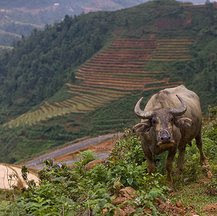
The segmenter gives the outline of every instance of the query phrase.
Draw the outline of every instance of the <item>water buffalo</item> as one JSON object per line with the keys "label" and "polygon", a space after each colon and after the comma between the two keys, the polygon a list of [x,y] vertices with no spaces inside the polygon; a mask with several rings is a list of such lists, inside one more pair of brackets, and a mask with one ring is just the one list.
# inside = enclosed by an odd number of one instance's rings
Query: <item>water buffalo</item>
{"label": "water buffalo", "polygon": [[201,164],[207,167],[208,163],[202,149],[201,129],[202,123],[202,116],[199,98],[196,93],[187,89],[185,86],[181,85],[176,87],[164,89],[153,95],[147,103],[144,110],[141,110],[140,105],[142,98],[136,103],[134,110],[135,114],[141,119],[140,123],[134,126],[134,131],[141,136],[142,147],[147,161],[148,170],[149,174],[155,170],[154,156],[159,154],[164,151],[168,151],[168,154],[166,162],[167,177],[169,181],[172,181],[171,175],[172,165],[177,149],[178,149],[179,153],[177,164],[178,172],[183,171],[184,156],[184,152],[187,144],[190,144],[195,137],[197,147],[198,147],[200,154],[200,158]]}

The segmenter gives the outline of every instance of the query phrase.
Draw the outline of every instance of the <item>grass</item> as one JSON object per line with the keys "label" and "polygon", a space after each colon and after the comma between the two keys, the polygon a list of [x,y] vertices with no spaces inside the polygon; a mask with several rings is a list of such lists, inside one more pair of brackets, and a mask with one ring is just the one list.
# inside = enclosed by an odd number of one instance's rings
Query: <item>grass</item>
{"label": "grass", "polygon": [[[207,184],[206,184],[202,182],[198,182],[189,184],[185,185],[182,185],[170,198],[175,204],[178,200],[179,201],[185,206],[189,206],[189,204],[194,207],[198,215],[203,216],[207,216],[209,213],[203,211],[203,207],[207,205],[208,204],[217,203],[217,196],[211,196],[207,195],[206,190],[207,192]],[[216,213],[217,215],[217,212],[215,212]]]}
{"label": "grass", "polygon": [[[129,127],[137,121],[137,120],[133,112],[134,105],[141,96],[141,92],[134,92],[134,93],[112,102],[87,113],[69,113],[63,116],[57,116],[38,123],[34,125],[22,125],[18,127],[9,129],[7,128],[0,128],[0,146],[2,150],[0,153],[1,161],[13,162],[18,161],[39,153],[46,149],[61,145],[69,141],[86,136],[95,136],[103,134],[122,130],[127,127]],[[153,91],[143,93],[146,99]],[[77,107],[80,109],[85,109],[84,105]],[[4,143],[7,143],[8,149],[5,150]],[[13,148],[13,152],[11,149],[15,142],[16,144]],[[21,154],[17,154],[20,150]],[[104,122],[102,126],[100,123]],[[18,152],[15,155],[14,152]]]}
{"label": "grass", "polygon": [[[83,152],[81,156],[83,159],[75,164],[73,169],[53,165],[48,160],[46,168],[40,174],[42,181],[40,187],[33,187],[23,193],[18,192],[15,198],[9,194],[6,198],[0,194],[0,212],[7,212],[7,215],[14,215],[15,211],[17,215],[23,215],[27,214],[40,215],[52,214],[55,215],[62,214],[62,207],[64,202],[64,213],[70,212],[69,215],[79,215],[90,208],[94,215],[102,215],[102,211],[106,209],[106,216],[113,215],[115,211],[125,210],[126,205],[135,211],[132,215],[144,216],[144,209],[148,210],[149,215],[198,215],[203,216],[212,215],[216,215],[217,210],[212,212],[204,211],[205,205],[217,204],[217,196],[208,194],[207,191],[211,186],[217,191],[217,180],[215,175],[211,181],[205,178],[199,163],[199,157],[198,150],[194,143],[186,148],[186,159],[183,173],[180,178],[174,176],[174,187],[172,193],[168,191],[168,185],[165,181],[165,154],[159,155],[158,172],[153,175],[147,175],[146,164],[139,139],[134,136],[127,130],[124,137],[116,143],[111,155],[105,164],[96,165],[92,170],[86,170],[85,165],[96,158],[90,151]],[[206,123],[203,129],[204,151],[208,158],[213,174],[217,174],[217,121],[213,120]],[[132,189],[136,192],[135,196],[124,202],[115,204],[114,200],[122,195],[119,191],[127,187]],[[167,203],[168,209],[162,210],[158,204],[160,198],[162,203]],[[180,213],[181,209],[185,214]]]}

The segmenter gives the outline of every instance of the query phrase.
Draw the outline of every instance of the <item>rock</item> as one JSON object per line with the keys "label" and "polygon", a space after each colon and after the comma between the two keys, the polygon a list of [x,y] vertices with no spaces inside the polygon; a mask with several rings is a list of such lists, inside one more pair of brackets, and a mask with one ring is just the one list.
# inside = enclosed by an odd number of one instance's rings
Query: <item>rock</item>
{"label": "rock", "polygon": [[127,206],[123,208],[123,212],[124,211],[126,215],[131,215],[136,211],[135,208],[130,205],[127,205]]}
{"label": "rock", "polygon": [[177,200],[176,205],[178,208],[183,207],[182,203],[179,201],[178,202]]}
{"label": "rock", "polygon": [[118,197],[116,197],[112,202],[114,205],[118,205],[122,203],[127,200],[130,200],[136,197],[136,191],[131,187],[126,187],[121,189],[120,189]]}
{"label": "rock", "polygon": [[131,187],[126,187],[120,190],[120,192],[121,196],[126,197],[128,199],[132,199],[136,197],[136,191]]}
{"label": "rock", "polygon": [[125,210],[123,210],[119,208],[120,209],[115,209],[114,216],[127,216],[125,212],[123,211]]}
{"label": "rock", "polygon": [[98,160],[94,160],[85,165],[85,169],[88,170],[93,169],[96,165],[101,164],[102,164],[106,161],[101,159],[100,159]]}
{"label": "rock", "polygon": [[108,213],[108,209],[106,208],[105,207],[102,211],[102,214],[103,216],[107,214]]}
{"label": "rock", "polygon": [[216,213],[217,215],[217,203],[211,203],[213,204],[209,204],[203,207],[203,211],[209,213]]}
{"label": "rock", "polygon": [[124,197],[118,197],[116,198],[113,200],[112,199],[112,204],[117,205],[118,205],[126,201],[128,199]]}

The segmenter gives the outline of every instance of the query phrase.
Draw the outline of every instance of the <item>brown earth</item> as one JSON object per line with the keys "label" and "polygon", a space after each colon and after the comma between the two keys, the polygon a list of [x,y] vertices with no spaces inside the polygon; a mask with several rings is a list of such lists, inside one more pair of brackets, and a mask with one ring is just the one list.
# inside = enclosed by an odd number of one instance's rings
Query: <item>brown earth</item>
{"label": "brown earth", "polygon": [[213,204],[209,204],[203,207],[203,212],[210,216],[216,216],[217,214],[217,203],[211,203]]}
{"label": "brown earth", "polygon": [[104,141],[102,142],[97,145],[91,145],[88,147],[83,148],[77,151],[54,158],[54,161],[57,162],[63,162],[71,160],[76,160],[77,157],[78,159],[79,154],[83,151],[90,150],[96,153],[107,152],[105,153],[110,153],[115,144],[116,139],[110,139],[112,140]]}
{"label": "brown earth", "polygon": [[[20,189],[28,187],[27,183],[26,183],[22,177],[21,167],[15,165],[5,164],[0,164],[0,189],[7,190],[14,189],[12,188],[16,187]],[[38,178],[36,173],[30,170],[27,176],[27,177],[29,181],[33,180],[37,185],[39,182],[39,178]]]}

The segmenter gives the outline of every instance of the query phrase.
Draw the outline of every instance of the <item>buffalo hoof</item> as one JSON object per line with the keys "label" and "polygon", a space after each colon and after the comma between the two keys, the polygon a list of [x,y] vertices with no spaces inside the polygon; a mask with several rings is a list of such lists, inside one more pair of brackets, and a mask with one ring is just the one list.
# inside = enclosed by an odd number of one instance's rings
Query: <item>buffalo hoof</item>
{"label": "buffalo hoof", "polygon": [[173,188],[173,180],[171,176],[167,175],[167,181],[169,186]]}
{"label": "buffalo hoof", "polygon": [[183,173],[183,168],[177,168],[177,173],[176,174],[177,176],[181,176]]}
{"label": "buffalo hoof", "polygon": [[208,161],[205,161],[202,166],[203,171],[206,173],[207,178],[211,179],[213,175],[210,169],[210,165],[209,167]]}
{"label": "buffalo hoof", "polygon": [[213,175],[211,171],[209,171],[207,172],[207,176],[210,180],[213,176]]}

